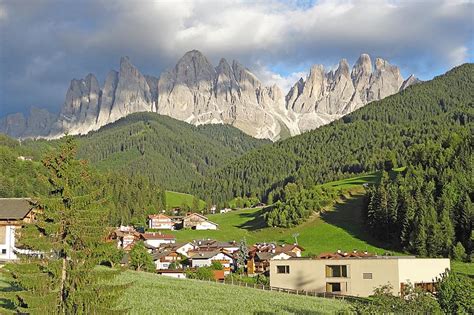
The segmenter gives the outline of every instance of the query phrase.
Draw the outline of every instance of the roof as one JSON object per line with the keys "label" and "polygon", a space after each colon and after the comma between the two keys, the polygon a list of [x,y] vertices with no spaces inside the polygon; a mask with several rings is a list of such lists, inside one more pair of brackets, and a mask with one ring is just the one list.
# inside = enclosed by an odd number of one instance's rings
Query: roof
{"label": "roof", "polygon": [[186,219],[193,216],[197,216],[207,221],[209,221],[208,218],[200,214],[196,213],[189,213],[191,214],[187,214],[183,219]]}
{"label": "roof", "polygon": [[273,256],[277,255],[276,254],[269,252],[257,252],[256,255],[259,259],[260,260],[270,260]]}
{"label": "roof", "polygon": [[339,250],[337,252],[333,253],[322,253],[316,257],[318,258],[316,259],[336,259],[357,258],[362,258],[375,257],[375,255],[367,252],[359,252],[355,250],[351,252],[343,252]]}
{"label": "roof", "polygon": [[141,234],[143,238],[147,240],[150,239],[150,240],[155,239],[155,240],[162,239],[175,239],[177,238],[173,235],[169,234],[163,234],[159,232],[147,232]]}
{"label": "roof", "polygon": [[153,215],[148,215],[148,218],[151,219],[160,219],[167,220],[171,221],[171,218],[165,215],[161,214],[151,214]]}
{"label": "roof", "polygon": [[224,252],[216,251],[198,251],[200,252],[195,252],[195,254],[190,258],[193,259],[209,259],[221,253],[227,256],[232,258],[233,257]]}
{"label": "roof", "polygon": [[33,206],[31,199],[27,198],[0,198],[0,220],[15,219],[22,219],[32,210]]}

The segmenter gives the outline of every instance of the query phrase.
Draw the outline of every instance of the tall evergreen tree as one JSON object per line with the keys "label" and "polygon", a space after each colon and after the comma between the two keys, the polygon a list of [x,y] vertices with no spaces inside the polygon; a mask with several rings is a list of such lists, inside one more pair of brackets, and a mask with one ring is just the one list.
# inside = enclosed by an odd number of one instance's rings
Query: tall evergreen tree
{"label": "tall evergreen tree", "polygon": [[62,314],[88,314],[110,312],[115,308],[116,298],[124,286],[104,284],[106,280],[114,277],[118,271],[100,269],[96,267],[103,259],[104,248],[113,244],[105,242],[107,231],[105,221],[107,214],[104,201],[96,191],[92,190],[94,178],[89,171],[86,163],[75,159],[75,145],[71,137],[66,137],[58,152],[44,157],[43,164],[47,170],[47,180],[51,192],[39,200],[34,211],[35,220],[22,228],[18,245],[30,252],[21,256],[21,262],[6,266],[5,272],[11,285],[18,290],[8,293],[7,297],[14,303],[18,312],[41,314],[57,313]]}

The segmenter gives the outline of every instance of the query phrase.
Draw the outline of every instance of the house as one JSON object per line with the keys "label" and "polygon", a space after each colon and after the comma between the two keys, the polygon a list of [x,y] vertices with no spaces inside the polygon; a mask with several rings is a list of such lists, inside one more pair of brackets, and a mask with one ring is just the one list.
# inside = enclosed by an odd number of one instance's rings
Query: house
{"label": "house", "polygon": [[226,275],[230,273],[234,266],[234,260],[231,255],[224,252],[212,251],[194,252],[190,259],[191,259],[191,267],[196,268],[206,266],[211,266],[214,261],[221,263],[224,268],[224,272]]}
{"label": "house", "polygon": [[23,250],[16,248],[17,242],[16,243],[17,236],[16,232],[23,224],[32,222],[34,218],[34,211],[32,211],[34,207],[33,201],[27,198],[0,198],[0,262],[5,262],[17,259],[16,253],[21,252],[22,254]]}
{"label": "house", "polygon": [[211,221],[204,221],[199,223],[195,226],[196,231],[197,230],[217,230],[218,226],[219,225]]}
{"label": "house", "polygon": [[292,258],[289,254],[281,252],[277,254],[270,252],[255,252],[257,253],[250,254],[247,263],[247,274],[263,274],[268,275],[270,271],[270,260],[286,260]]}
{"label": "house", "polygon": [[148,218],[148,225],[150,229],[166,229],[173,230],[174,228],[174,223],[171,218],[163,214],[156,214],[154,215],[149,215]]}
{"label": "house", "polygon": [[417,258],[413,256],[377,256],[366,253],[358,254],[357,252],[347,253],[338,252],[338,253],[321,255],[316,258],[291,258],[287,260],[270,260],[270,286],[275,287],[323,293],[324,292],[337,294],[367,297],[373,294],[375,288],[388,284],[392,285],[394,295],[400,295],[408,282],[416,286],[433,290],[435,286],[434,280],[447,269],[450,269],[450,260],[445,258]]}
{"label": "house", "polygon": [[143,239],[145,244],[156,248],[160,247],[160,245],[165,244],[174,244],[176,241],[176,237],[173,235],[167,234],[163,234],[160,232],[146,232],[141,234],[141,238]]}
{"label": "house", "polygon": [[127,251],[131,250],[131,249],[136,242],[136,241],[140,239],[141,235],[134,228],[130,226],[120,226],[120,227],[113,231],[109,237],[109,239],[116,240],[117,242],[117,248]]}
{"label": "house", "polygon": [[175,251],[171,250],[157,250],[152,253],[153,260],[155,264],[157,270],[168,269],[172,263],[177,263],[175,264],[181,265],[182,258],[180,254]]}
{"label": "house", "polygon": [[183,228],[190,228],[198,230],[216,230],[218,226],[219,225],[208,220],[208,218],[202,215],[195,213],[191,213],[189,214],[183,218]]}
{"label": "house", "polygon": [[219,212],[222,214],[224,214],[232,211],[232,209],[230,208],[223,208],[225,209],[221,209]]}
{"label": "house", "polygon": [[161,274],[159,275],[170,277],[183,279],[186,278],[186,274],[184,269],[177,269],[173,270],[170,269],[166,270],[157,270],[157,274]]}
{"label": "house", "polygon": [[30,156],[18,156],[17,159],[23,161],[31,161],[34,159]]}

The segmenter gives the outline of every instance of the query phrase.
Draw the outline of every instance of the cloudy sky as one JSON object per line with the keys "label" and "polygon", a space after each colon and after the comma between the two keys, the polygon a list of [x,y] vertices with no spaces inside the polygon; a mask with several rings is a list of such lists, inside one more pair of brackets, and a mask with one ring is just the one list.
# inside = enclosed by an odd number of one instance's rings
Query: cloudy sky
{"label": "cloudy sky", "polygon": [[301,76],[305,75],[312,64],[322,64],[329,68],[334,67],[341,58],[346,58],[352,64],[363,52],[386,59],[400,67],[405,78],[412,73],[425,81],[461,63],[474,61],[474,2],[454,0],[437,1],[419,0],[404,1],[390,0],[354,1],[325,0],[317,1],[216,1],[86,0],[67,1],[53,0],[0,0],[0,115],[19,111],[26,112],[30,106],[44,107],[57,112],[62,104],[71,78],[83,78],[89,73],[94,73],[102,83],[109,69],[117,69],[120,56],[129,56],[142,73],[159,76],[160,72],[174,66],[177,60],[188,50],[199,49],[216,65],[220,57],[238,60],[252,70],[265,84],[277,83],[285,90]]}

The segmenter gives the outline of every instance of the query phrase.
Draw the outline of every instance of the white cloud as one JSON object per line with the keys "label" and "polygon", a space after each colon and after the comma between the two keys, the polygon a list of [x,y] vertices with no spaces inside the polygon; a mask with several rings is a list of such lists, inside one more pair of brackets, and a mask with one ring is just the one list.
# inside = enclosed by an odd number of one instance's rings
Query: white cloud
{"label": "white cloud", "polygon": [[[472,16],[474,2],[458,0],[407,1],[403,0],[319,0],[313,6],[297,7],[294,1],[286,2],[275,0],[262,1],[232,0],[163,1],[91,0],[64,3],[52,0],[30,1],[0,1],[0,36],[2,40],[0,59],[0,72],[9,78],[16,76],[15,82],[24,82],[24,86],[36,86],[39,91],[50,81],[68,83],[70,79],[92,72],[103,78],[110,68],[116,68],[119,56],[127,54],[144,73],[157,75],[165,69],[173,66],[187,50],[199,49],[216,64],[221,57],[238,60],[252,70],[266,83],[276,83],[285,91],[304,73],[291,73],[291,69],[303,69],[302,65],[318,64],[335,65],[342,57],[353,63],[361,53],[368,53],[374,57],[381,57],[401,66],[403,73],[412,73],[426,80],[434,74],[440,74],[453,65],[466,61],[471,54],[473,27]],[[33,93],[25,93],[8,79],[0,85],[0,106],[7,104],[30,106],[33,102],[48,103],[53,99],[58,106],[63,100],[65,91],[57,91],[58,95],[39,100]],[[277,63],[292,74],[286,76],[270,70]],[[31,69],[39,59],[38,70]],[[61,58],[52,58],[59,53]]]}
{"label": "white cloud", "polygon": [[450,52],[448,56],[450,63],[451,66],[456,66],[466,62],[468,58],[468,51],[467,47],[463,46],[461,46],[454,49]]}
{"label": "white cloud", "polygon": [[301,78],[306,79],[307,75],[307,72],[293,72],[286,76],[282,76],[282,75],[272,71],[264,66],[258,66],[253,69],[254,74],[261,80],[264,85],[269,86],[277,84],[285,95],[295,83]]}

